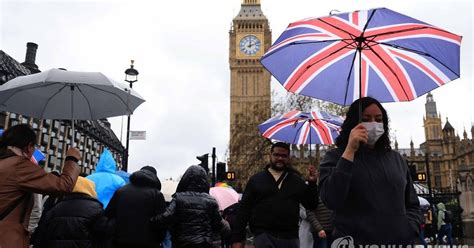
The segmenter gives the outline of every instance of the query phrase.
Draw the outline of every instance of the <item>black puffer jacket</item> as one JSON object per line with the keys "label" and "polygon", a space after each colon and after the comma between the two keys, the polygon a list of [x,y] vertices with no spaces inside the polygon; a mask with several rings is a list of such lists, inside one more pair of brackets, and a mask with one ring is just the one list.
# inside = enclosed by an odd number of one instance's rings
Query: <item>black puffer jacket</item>
{"label": "black puffer jacket", "polygon": [[176,191],[170,204],[164,213],[153,218],[151,221],[158,224],[170,224],[173,246],[174,248],[191,247],[210,247],[212,242],[212,234],[220,231],[224,233],[229,233],[230,229],[227,222],[221,218],[216,200],[209,195],[209,185],[206,173],[202,167],[198,166],[191,166],[185,173],[179,183]]}
{"label": "black puffer jacket", "polygon": [[110,218],[115,220],[116,226],[113,239],[116,244],[121,246],[144,247],[158,247],[164,237],[166,229],[162,226],[157,226],[156,228],[149,223],[149,219],[156,215],[164,212],[166,207],[164,197],[160,191],[161,184],[156,174],[150,171],[142,169],[133,173],[130,177],[130,184],[124,186],[115,192],[106,210],[106,215]]}
{"label": "black puffer jacket", "polygon": [[45,247],[52,248],[59,247],[63,248],[90,247],[102,247],[102,239],[107,228],[107,219],[104,215],[102,204],[96,199],[88,195],[81,193],[74,193],[65,196],[54,208],[47,212],[44,223],[38,227],[40,229],[40,244],[34,247]]}

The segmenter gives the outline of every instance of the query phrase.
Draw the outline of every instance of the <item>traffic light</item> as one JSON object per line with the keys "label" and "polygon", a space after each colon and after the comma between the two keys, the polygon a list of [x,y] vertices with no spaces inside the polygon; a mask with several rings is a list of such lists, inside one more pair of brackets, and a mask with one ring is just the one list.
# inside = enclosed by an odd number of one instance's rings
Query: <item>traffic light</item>
{"label": "traffic light", "polygon": [[209,173],[208,160],[209,154],[207,153],[205,154],[204,154],[200,156],[196,156],[196,157],[200,162],[199,166],[203,167],[208,175]]}
{"label": "traffic light", "polygon": [[226,178],[226,163],[220,162],[217,163],[216,173],[216,177],[217,181],[221,182],[225,180]]}

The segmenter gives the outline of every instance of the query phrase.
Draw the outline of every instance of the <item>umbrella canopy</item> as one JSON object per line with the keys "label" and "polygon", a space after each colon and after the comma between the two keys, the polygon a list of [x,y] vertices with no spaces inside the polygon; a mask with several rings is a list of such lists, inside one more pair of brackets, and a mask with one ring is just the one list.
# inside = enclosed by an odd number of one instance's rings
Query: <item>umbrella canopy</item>
{"label": "umbrella canopy", "polygon": [[[429,189],[427,185],[415,182],[413,184],[415,190],[417,194],[421,194],[425,195],[429,194]],[[439,192],[435,189],[432,189],[433,194]]]}
{"label": "umbrella canopy", "polygon": [[0,111],[4,111],[13,112],[42,119],[95,120],[115,116],[131,114],[144,100],[140,95],[125,84],[113,80],[99,72],[84,72],[68,71],[57,69],[51,69],[46,71],[30,75],[17,77],[0,86]]}
{"label": "umbrella canopy", "polygon": [[334,144],[335,140],[339,133],[340,126],[343,122],[343,118],[335,115],[320,111],[312,112],[303,112],[295,110],[282,115],[276,116],[259,125],[259,131],[265,138],[278,140],[294,144]]}
{"label": "umbrella canopy", "polygon": [[232,188],[230,185],[224,182],[217,182],[216,184],[215,182],[215,187],[225,187]]}
{"label": "umbrella canopy", "polygon": [[427,199],[426,199],[422,197],[418,196],[419,201],[420,203],[420,207],[425,209],[429,208],[430,204]]}
{"label": "umbrella canopy", "polygon": [[215,198],[219,206],[219,210],[223,210],[239,201],[239,194],[233,189],[229,187],[211,187],[209,193],[209,194]]}
{"label": "umbrella canopy", "polygon": [[409,101],[460,76],[460,45],[462,37],[386,8],[379,8],[315,18],[310,18],[291,23],[262,58],[261,62],[288,91],[344,105],[349,105],[360,97],[371,96],[382,102]]}
{"label": "umbrella canopy", "polygon": [[178,182],[169,180],[165,180],[167,181],[162,182],[162,186],[161,191],[164,197],[166,202],[170,202],[172,200],[172,196],[176,191],[178,184]]}

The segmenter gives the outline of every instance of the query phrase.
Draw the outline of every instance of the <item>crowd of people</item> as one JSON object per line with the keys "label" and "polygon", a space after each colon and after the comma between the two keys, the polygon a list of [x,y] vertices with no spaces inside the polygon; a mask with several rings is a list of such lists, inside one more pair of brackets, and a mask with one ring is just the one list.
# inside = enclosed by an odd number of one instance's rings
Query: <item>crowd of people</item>
{"label": "crowd of people", "polygon": [[[420,235],[422,216],[418,199],[405,160],[390,147],[388,115],[382,105],[375,98],[365,97],[354,102],[349,108],[334,149],[328,151],[319,166],[319,171],[310,165],[307,178],[290,166],[290,145],[280,142],[272,143],[268,165],[248,180],[240,202],[223,212],[219,208],[216,200],[209,195],[210,184],[205,170],[199,166],[190,166],[183,175],[170,202],[166,202],[161,191],[161,184],[154,167],[145,166],[132,174],[128,184],[112,178],[104,180],[98,178],[109,177],[114,168],[103,160],[96,173],[86,177],[81,177],[78,162],[82,158],[80,153],[75,147],[68,150],[63,169],[60,174],[47,173],[29,160],[35,148],[36,138],[35,132],[27,125],[23,124],[11,127],[4,132],[0,140],[0,247],[138,247],[210,248],[219,240],[222,247],[240,248],[245,246],[248,227],[253,235],[253,244],[255,248],[329,247],[333,241],[349,241],[356,245],[411,245]],[[27,231],[34,202],[33,193],[49,195],[38,223],[32,235]],[[440,227],[449,234],[449,226],[440,221]],[[301,235],[302,227],[310,237]]]}

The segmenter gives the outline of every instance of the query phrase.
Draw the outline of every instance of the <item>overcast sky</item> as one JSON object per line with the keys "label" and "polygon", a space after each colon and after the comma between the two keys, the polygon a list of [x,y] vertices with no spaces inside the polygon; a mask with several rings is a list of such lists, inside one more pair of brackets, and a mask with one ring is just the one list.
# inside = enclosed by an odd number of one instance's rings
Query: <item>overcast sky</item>
{"label": "overcast sky", "polygon": [[[147,141],[130,141],[130,171],[135,171],[145,164],[157,167],[160,179],[180,176],[189,165],[197,164],[196,156],[211,152],[213,147],[217,148],[218,160],[223,162],[229,138],[229,91],[230,73],[228,59],[229,32],[232,20],[240,9],[241,0],[107,1],[103,0],[89,1],[42,1],[0,0],[0,48],[20,62],[24,61],[27,41],[39,44],[36,63],[42,71],[60,67],[75,71],[99,71],[117,80],[124,80],[124,70],[130,66],[130,58],[135,60],[135,67],[139,72],[138,82],[132,86],[147,100],[132,115],[131,130],[142,130],[147,132]],[[473,65],[473,4],[468,1],[389,1],[343,0],[339,1],[291,0],[261,0],[263,12],[269,20],[274,42],[289,23],[306,17],[325,16],[334,8],[342,12],[379,7],[386,7],[463,36],[461,51],[461,78],[432,91],[444,124],[446,116],[461,137],[465,127],[469,134],[471,125],[474,120],[474,108],[472,75]],[[411,138],[417,146],[424,141],[423,118],[426,97],[423,96],[411,102],[385,104],[391,120],[391,125],[401,147],[408,147]],[[112,126],[120,139],[122,117],[110,118]],[[286,90],[272,78],[272,88],[282,96]],[[126,117],[123,128],[125,140]]]}

